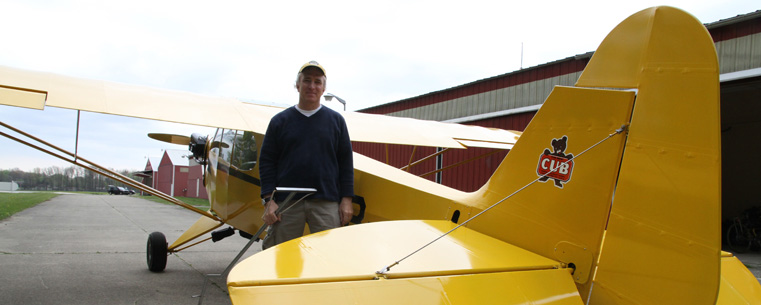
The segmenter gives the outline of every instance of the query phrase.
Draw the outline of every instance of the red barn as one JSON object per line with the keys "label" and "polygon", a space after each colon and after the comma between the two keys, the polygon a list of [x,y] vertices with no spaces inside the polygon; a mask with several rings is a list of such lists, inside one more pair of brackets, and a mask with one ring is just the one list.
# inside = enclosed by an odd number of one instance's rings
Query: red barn
{"label": "red barn", "polygon": [[192,158],[188,158],[189,152],[184,150],[165,150],[161,158],[149,158],[144,171],[137,175],[143,177],[142,183],[158,190],[173,197],[190,197],[207,199],[208,197],[206,190],[203,183],[203,167],[197,163]]}
{"label": "red barn", "polygon": [[187,182],[189,175],[189,168],[186,156],[188,152],[180,150],[165,150],[160,162],[158,169],[156,185],[157,185],[157,189],[171,196],[177,196],[186,197],[187,189]]}

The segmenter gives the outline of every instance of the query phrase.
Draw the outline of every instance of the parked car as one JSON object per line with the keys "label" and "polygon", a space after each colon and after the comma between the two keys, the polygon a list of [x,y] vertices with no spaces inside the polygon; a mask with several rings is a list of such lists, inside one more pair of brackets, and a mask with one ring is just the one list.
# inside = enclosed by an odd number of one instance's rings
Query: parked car
{"label": "parked car", "polygon": [[135,194],[135,191],[127,188],[125,187],[119,187],[111,185],[109,185],[108,188],[108,193],[111,195],[128,195]]}
{"label": "parked car", "polygon": [[108,191],[109,195],[118,195],[122,194],[122,190],[118,187],[112,185],[108,185]]}

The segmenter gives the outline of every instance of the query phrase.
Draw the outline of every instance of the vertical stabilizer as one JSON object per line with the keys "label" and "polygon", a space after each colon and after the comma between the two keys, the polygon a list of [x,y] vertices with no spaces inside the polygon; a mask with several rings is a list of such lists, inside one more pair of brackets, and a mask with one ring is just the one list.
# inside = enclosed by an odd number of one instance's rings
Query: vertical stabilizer
{"label": "vertical stabilizer", "polygon": [[[718,64],[711,37],[701,23],[689,14],[671,7],[655,7],[632,15],[613,30],[597,50],[575,87],[556,87],[490,181],[475,194],[483,208],[506,197],[512,197],[468,225],[474,229],[547,257],[556,259],[575,268],[573,276],[581,295],[592,304],[714,304],[719,286],[720,214],[720,157]],[[574,156],[572,163],[560,166],[557,172],[530,185],[532,181],[570,156]],[[623,124],[629,126],[627,131],[600,142]]]}
{"label": "vertical stabilizer", "polygon": [[638,91],[609,221],[589,304],[714,304],[719,284],[720,224],[720,144],[718,63],[712,39],[703,25],[691,15],[672,7],[655,7],[636,13],[617,26],[602,43],[578,81],[577,86],[632,88]]}
{"label": "vertical stabilizer", "polygon": [[484,208],[507,197],[505,201],[467,225],[478,231],[541,255],[575,267],[574,280],[582,291],[587,291],[607,220],[625,140],[625,132],[615,132],[629,122],[635,92],[565,87],[555,87],[544,104],[490,180],[474,195]]}

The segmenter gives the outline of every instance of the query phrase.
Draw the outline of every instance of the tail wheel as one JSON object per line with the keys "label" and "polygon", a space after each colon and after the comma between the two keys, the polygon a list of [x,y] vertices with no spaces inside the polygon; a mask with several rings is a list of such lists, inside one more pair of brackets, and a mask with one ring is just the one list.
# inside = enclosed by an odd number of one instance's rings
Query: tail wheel
{"label": "tail wheel", "polygon": [[147,257],[147,263],[150,271],[155,272],[160,272],[164,270],[166,266],[168,252],[166,239],[163,233],[159,232],[152,232],[148,238],[146,251]]}
{"label": "tail wheel", "polygon": [[749,231],[736,223],[730,226],[727,231],[727,242],[730,248],[734,251],[738,253],[743,253],[748,251],[751,247],[752,239],[749,235]]}

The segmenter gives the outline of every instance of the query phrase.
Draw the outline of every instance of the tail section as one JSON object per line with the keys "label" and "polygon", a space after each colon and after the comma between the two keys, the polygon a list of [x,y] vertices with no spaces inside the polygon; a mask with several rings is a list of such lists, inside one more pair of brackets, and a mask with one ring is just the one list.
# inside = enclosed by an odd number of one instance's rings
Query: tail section
{"label": "tail section", "polygon": [[[576,269],[573,275],[582,298],[593,304],[643,303],[650,304],[714,304],[719,286],[720,219],[720,148],[718,64],[711,37],[700,22],[685,12],[669,7],[655,7],[632,15],[613,30],[600,46],[574,88],[556,87],[490,181],[475,194],[484,207],[508,197],[504,202],[469,225],[473,229],[550,258],[556,259]],[[615,135],[615,130],[625,123],[628,132]],[[617,88],[629,90],[607,90],[594,88]]]}
{"label": "tail section", "polygon": [[624,125],[629,123],[635,92],[564,87],[556,87],[491,179],[474,195],[484,208],[507,197],[502,203],[473,221],[468,226],[473,229],[543,256],[557,260],[575,267],[574,278],[577,284],[587,290],[606,224],[624,147],[625,133],[615,132]]}
{"label": "tail section", "polygon": [[[711,304],[715,302],[719,283],[721,180],[719,91],[718,64],[713,42],[707,30],[697,19],[682,11],[669,7],[656,7],[639,12],[622,22],[603,42],[576,86],[593,87],[611,86],[638,89],[628,140],[595,281],[590,300],[597,304],[619,303],[622,297],[634,303],[689,304]],[[620,66],[610,62],[628,60]]]}

